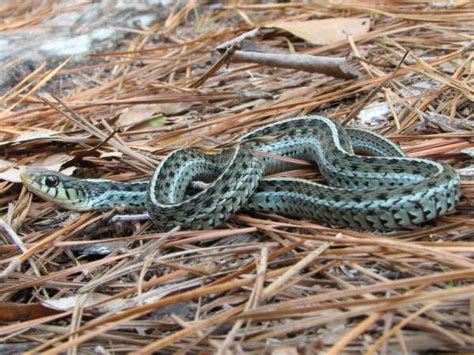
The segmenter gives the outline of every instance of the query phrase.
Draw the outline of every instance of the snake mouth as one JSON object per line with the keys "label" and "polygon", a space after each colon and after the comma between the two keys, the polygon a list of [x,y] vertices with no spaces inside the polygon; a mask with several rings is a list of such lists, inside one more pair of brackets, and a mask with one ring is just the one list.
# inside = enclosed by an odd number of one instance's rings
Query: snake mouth
{"label": "snake mouth", "polygon": [[41,197],[47,197],[47,194],[42,191],[39,177],[41,172],[38,170],[31,168],[29,168],[29,169],[21,171],[20,174],[20,178],[25,187],[31,192],[37,194]]}
{"label": "snake mouth", "polygon": [[24,170],[20,172],[20,178],[23,184],[27,187],[31,186],[32,180],[32,178],[30,174],[25,170]]}

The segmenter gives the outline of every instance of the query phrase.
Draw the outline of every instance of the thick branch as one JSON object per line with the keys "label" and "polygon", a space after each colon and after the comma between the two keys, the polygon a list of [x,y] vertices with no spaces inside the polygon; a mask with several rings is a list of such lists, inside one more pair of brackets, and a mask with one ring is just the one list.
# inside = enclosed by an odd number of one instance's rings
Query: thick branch
{"label": "thick branch", "polygon": [[320,73],[338,78],[349,79],[359,78],[359,72],[347,62],[345,58],[337,57],[314,56],[310,55],[294,54],[279,54],[255,52],[236,50],[230,60],[232,62],[251,62],[269,66],[293,69]]}

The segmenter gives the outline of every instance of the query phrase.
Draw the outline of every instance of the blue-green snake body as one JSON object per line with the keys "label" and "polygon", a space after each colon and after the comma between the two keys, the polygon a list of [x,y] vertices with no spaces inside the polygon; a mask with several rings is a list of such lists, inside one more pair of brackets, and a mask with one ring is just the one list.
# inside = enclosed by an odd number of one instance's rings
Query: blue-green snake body
{"label": "blue-green snake body", "polygon": [[[216,154],[206,154],[199,150],[188,148],[175,150],[159,163],[149,182],[121,183],[104,180],[78,179],[42,169],[28,169],[22,175],[22,180],[31,191],[66,208],[77,210],[103,210],[119,205],[129,210],[146,210],[159,229],[166,230],[178,226],[184,229],[199,229],[214,228],[222,224],[240,209],[278,213],[299,218],[312,218],[334,226],[357,229],[386,231],[423,223],[453,210],[460,197],[460,178],[450,165],[425,159],[407,157],[400,148],[381,136],[368,131],[344,128],[330,119],[320,116],[304,116],[272,123],[242,136],[235,145]],[[294,165],[283,160],[272,158],[276,155],[314,161],[326,181],[325,185],[298,178],[263,176],[291,169]],[[190,194],[188,188],[191,182],[197,180],[211,181],[203,190]],[[359,156],[353,152],[368,154],[372,156]]]}

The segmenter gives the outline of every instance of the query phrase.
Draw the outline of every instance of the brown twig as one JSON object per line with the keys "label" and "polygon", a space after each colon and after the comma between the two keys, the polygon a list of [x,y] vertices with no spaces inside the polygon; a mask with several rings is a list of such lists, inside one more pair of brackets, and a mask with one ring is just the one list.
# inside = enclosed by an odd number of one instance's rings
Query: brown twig
{"label": "brown twig", "polygon": [[348,79],[353,79],[358,78],[359,74],[357,70],[349,64],[345,58],[328,57],[299,54],[280,54],[255,52],[236,50],[230,60],[232,63],[256,63],[262,65],[299,70],[312,73],[320,73],[337,78]]}

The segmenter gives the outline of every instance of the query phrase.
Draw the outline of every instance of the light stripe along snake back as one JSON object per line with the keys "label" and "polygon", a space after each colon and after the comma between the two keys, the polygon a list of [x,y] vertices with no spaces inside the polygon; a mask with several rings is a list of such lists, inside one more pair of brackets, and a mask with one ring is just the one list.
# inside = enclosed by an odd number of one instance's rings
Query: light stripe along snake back
{"label": "light stripe along snake back", "polygon": [[[407,157],[399,147],[379,135],[365,130],[347,129],[327,118],[319,116],[306,116],[284,120],[264,126],[242,136],[235,145],[216,154],[206,154],[196,149],[177,149],[167,156],[156,169],[149,182],[124,183],[95,179],[79,179],[43,169],[27,169],[21,175],[24,183],[31,191],[44,198],[66,208],[80,211],[109,209],[119,205],[130,211],[147,210],[152,219],[162,231],[178,225],[183,229],[203,229],[218,227],[240,209],[278,213],[299,218],[312,218],[334,226],[365,230],[388,231],[422,223],[452,211],[460,198],[460,177],[450,165],[429,160]],[[283,160],[273,159],[272,155],[309,160],[316,162],[327,185],[291,177],[261,177],[290,169],[295,166]],[[191,181],[211,181],[203,190],[190,194],[188,188]],[[369,154],[372,156],[361,156],[353,153]]]}

